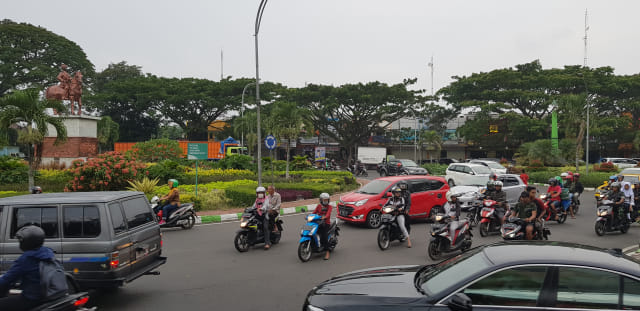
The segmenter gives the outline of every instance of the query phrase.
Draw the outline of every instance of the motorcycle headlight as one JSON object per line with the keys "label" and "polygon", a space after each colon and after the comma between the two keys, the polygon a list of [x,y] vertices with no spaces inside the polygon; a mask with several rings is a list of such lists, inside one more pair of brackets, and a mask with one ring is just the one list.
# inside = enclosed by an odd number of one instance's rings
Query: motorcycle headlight
{"label": "motorcycle headlight", "polygon": [[543,200],[547,198],[547,195],[545,194],[541,195],[540,194],[540,199]]}
{"label": "motorcycle headlight", "polygon": [[435,219],[436,221],[440,221],[445,217],[442,215],[436,215]]}
{"label": "motorcycle headlight", "polygon": [[485,200],[484,205],[488,207],[492,205],[492,203],[488,201],[486,201]]}
{"label": "motorcycle headlight", "polygon": [[394,209],[391,207],[385,207],[383,210],[383,212],[389,214],[387,213],[392,213]]}
{"label": "motorcycle headlight", "polygon": [[240,226],[243,228],[247,226],[248,222],[246,221],[244,221],[240,223]]}
{"label": "motorcycle headlight", "polygon": [[355,206],[361,206],[365,204],[368,200],[369,199],[362,199],[364,200],[357,201],[355,204]]}
{"label": "motorcycle headlight", "polygon": [[312,215],[308,215],[307,217],[307,221],[310,222],[312,222],[314,218],[314,216]]}

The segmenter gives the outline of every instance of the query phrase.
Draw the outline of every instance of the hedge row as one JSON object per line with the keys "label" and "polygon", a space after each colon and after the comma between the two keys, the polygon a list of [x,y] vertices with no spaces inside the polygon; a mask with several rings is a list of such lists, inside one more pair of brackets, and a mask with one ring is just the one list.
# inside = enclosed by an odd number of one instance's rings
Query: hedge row
{"label": "hedge row", "polygon": [[[312,194],[312,197],[318,197],[321,193],[326,192],[330,194],[333,194],[341,190],[339,186],[328,184],[311,184],[289,183],[275,183],[276,191],[297,190],[297,191],[310,190]],[[226,188],[225,193],[226,197],[230,199],[233,205],[245,207],[246,206],[251,206],[256,199],[255,187],[251,186],[238,186],[240,187]]]}
{"label": "hedge row", "polygon": [[[602,172],[590,172],[588,175],[581,174],[580,181],[584,187],[596,187],[601,186],[603,182],[608,180],[608,178],[614,173]],[[561,171],[555,169],[550,171],[542,171],[527,173],[530,178],[529,183],[546,183],[550,179],[560,175]]]}

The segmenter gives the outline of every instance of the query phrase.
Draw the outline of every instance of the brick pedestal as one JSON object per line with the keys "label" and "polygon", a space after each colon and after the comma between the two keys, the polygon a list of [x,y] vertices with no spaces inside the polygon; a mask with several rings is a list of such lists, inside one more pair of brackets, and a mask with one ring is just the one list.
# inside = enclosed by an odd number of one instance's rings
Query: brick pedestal
{"label": "brick pedestal", "polygon": [[66,116],[63,122],[67,129],[67,141],[63,144],[57,146],[53,145],[57,134],[53,127],[49,125],[48,131],[49,135],[44,138],[42,153],[42,164],[55,163],[61,164],[65,163],[68,167],[74,159],[85,159],[97,155],[98,151],[97,128],[97,123],[101,118],[85,116]]}

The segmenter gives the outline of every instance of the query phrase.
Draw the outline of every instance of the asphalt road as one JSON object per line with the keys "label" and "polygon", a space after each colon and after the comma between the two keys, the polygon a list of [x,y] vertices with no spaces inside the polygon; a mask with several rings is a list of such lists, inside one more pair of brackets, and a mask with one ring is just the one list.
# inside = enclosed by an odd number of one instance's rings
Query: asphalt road
{"label": "asphalt road", "polygon": [[[168,263],[159,269],[161,276],[145,276],[115,291],[92,294],[92,304],[102,310],[300,310],[306,294],[314,285],[335,275],[358,269],[389,265],[414,264],[426,264],[431,262],[426,253],[429,224],[422,222],[412,224],[413,248],[409,249],[395,241],[388,251],[380,251],[376,245],[377,231],[347,224],[341,224],[341,233],[338,246],[329,261],[324,261],[321,254],[314,255],[311,261],[302,264],[297,257],[297,249],[300,229],[304,222],[303,215],[284,216],[285,229],[281,243],[266,251],[259,246],[245,253],[238,253],[233,246],[234,233],[239,227],[238,222],[197,226],[188,231],[178,230],[165,230],[163,254],[168,257]],[[595,214],[593,192],[585,192],[581,198],[583,205],[577,219],[568,219],[565,224],[550,223],[551,240],[568,241],[597,246],[622,248],[637,243],[640,225],[634,224],[628,234],[611,233],[599,238],[594,231]],[[500,241],[499,235],[482,238],[474,227],[473,246]]]}

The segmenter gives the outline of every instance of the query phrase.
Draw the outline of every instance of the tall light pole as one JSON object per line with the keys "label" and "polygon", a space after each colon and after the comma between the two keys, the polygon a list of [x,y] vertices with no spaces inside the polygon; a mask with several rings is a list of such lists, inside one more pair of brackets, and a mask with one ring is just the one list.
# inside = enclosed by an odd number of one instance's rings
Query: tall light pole
{"label": "tall light pole", "polygon": [[241,99],[241,117],[243,120],[241,140],[241,145],[244,146],[244,121],[243,116],[244,118],[244,96],[247,88],[253,84],[255,83],[253,82],[251,82],[244,86]]}
{"label": "tall light pole", "polygon": [[260,101],[259,85],[260,83],[259,77],[258,36],[261,21],[264,9],[267,3],[267,0],[261,0],[256,17],[255,24],[255,30],[254,34],[255,44],[256,74],[256,94],[257,116],[257,144],[258,176],[258,186],[261,186],[262,178],[262,169],[261,146],[262,142],[261,133],[260,106],[261,106]]}

